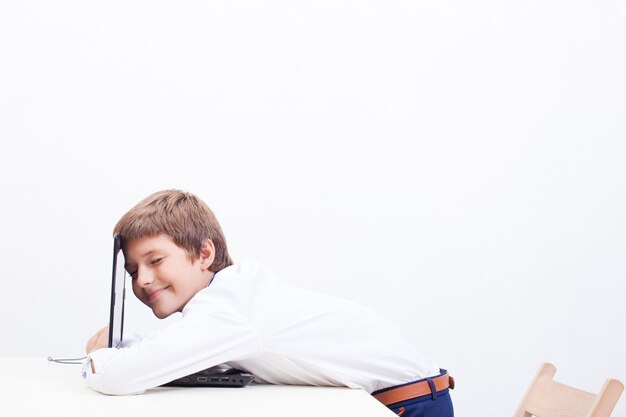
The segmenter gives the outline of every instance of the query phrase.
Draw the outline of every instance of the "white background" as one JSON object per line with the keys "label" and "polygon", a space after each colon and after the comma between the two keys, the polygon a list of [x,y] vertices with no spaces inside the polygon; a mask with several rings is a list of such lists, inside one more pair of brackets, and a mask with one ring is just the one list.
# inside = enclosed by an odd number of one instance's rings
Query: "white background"
{"label": "white background", "polygon": [[[0,3],[0,302],[1,356],[80,356],[87,338],[107,322],[113,225],[126,210],[153,191],[175,187],[196,193],[213,208],[221,222],[235,259],[260,259],[296,285],[352,299],[375,308],[402,327],[417,346],[456,376],[455,404],[458,416],[511,415],[541,361],[554,362],[559,380],[597,393],[606,377],[626,380],[625,291],[626,205],[626,3],[619,1],[290,1],[35,1]],[[130,300],[127,326],[138,331],[158,324],[135,299]],[[613,415],[626,415],[624,398]]]}

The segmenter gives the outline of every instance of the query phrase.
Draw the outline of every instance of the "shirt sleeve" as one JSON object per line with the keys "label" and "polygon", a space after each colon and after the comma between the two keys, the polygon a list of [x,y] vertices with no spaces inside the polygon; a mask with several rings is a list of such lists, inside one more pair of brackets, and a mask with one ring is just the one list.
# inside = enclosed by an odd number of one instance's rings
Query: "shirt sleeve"
{"label": "shirt sleeve", "polygon": [[[83,367],[83,377],[90,388],[102,393],[112,395],[136,394],[198,371],[226,362],[246,359],[255,355],[259,351],[260,341],[254,329],[240,316],[234,312],[217,308],[202,308],[206,302],[195,300],[196,305],[178,321],[164,329],[142,339],[138,338],[118,349],[112,348],[100,349],[91,353]],[[94,365],[95,373],[91,373],[91,361]]]}

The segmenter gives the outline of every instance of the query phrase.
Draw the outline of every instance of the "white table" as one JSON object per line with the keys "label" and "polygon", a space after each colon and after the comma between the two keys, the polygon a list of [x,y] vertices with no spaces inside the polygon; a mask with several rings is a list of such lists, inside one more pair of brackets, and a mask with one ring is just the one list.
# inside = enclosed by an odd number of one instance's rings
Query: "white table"
{"label": "white table", "polygon": [[97,393],[88,388],[80,376],[80,365],[66,365],[49,362],[43,358],[0,357],[0,414],[4,416],[54,416],[73,417],[124,416],[173,417],[199,415],[210,416],[270,416],[274,417],[287,416],[293,417],[308,416],[315,417],[332,416],[387,417],[395,416],[392,412],[364,391],[345,388],[263,385],[255,384],[242,388],[192,388],[162,387],[150,390],[143,394],[130,396],[109,396]]}

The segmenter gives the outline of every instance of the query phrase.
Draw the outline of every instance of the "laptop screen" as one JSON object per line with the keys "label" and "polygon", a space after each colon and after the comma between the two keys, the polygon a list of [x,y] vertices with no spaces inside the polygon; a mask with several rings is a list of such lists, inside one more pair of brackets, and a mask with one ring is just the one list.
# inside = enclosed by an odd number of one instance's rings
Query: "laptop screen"
{"label": "laptop screen", "polygon": [[112,278],[109,327],[109,338],[108,347],[118,347],[123,339],[124,310],[125,294],[125,283],[127,274],[124,266],[125,264],[123,253],[121,249],[121,239],[117,234],[114,238]]}

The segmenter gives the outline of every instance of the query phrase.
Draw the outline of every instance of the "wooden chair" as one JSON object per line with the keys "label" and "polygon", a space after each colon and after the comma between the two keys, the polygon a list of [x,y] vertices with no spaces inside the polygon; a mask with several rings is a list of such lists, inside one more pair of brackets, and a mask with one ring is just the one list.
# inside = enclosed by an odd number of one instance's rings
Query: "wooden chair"
{"label": "wooden chair", "polygon": [[624,387],[620,381],[612,379],[606,380],[599,394],[594,394],[565,385],[553,380],[556,370],[555,366],[549,363],[543,363],[537,373],[513,417],[609,417],[623,391]]}

